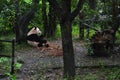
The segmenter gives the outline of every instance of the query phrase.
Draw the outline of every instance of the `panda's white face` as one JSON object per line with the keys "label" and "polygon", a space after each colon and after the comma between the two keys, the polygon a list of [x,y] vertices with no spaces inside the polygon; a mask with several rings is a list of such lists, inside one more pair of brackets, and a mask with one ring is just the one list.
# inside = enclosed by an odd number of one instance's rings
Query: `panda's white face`
{"label": "panda's white face", "polygon": [[34,34],[41,35],[42,33],[38,27],[34,27],[28,32],[27,36],[32,35],[30,34]]}

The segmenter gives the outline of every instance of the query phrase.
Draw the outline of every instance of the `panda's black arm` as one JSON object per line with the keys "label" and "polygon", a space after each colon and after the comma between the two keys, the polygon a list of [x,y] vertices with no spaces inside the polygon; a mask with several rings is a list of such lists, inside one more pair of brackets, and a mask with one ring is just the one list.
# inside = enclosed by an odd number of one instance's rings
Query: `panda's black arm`
{"label": "panda's black arm", "polygon": [[27,35],[27,40],[31,41],[35,41],[39,42],[39,38],[38,38],[37,34],[32,34],[28,36]]}
{"label": "panda's black arm", "polygon": [[43,35],[40,35],[39,38],[42,39],[46,36]]}

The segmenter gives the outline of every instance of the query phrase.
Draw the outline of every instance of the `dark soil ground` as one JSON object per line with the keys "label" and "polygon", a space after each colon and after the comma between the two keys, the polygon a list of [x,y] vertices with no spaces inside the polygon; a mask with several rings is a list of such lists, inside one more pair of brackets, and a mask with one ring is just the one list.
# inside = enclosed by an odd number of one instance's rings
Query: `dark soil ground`
{"label": "dark soil ground", "polygon": [[[29,48],[25,48],[25,47],[21,50],[19,50],[15,52],[16,56],[16,60],[23,63],[22,68],[18,71],[16,72],[17,76],[17,80],[64,80],[62,79],[63,75],[63,57],[61,56],[48,56],[49,52],[39,49],[31,47]],[[101,69],[99,67],[103,67],[105,66],[110,67],[115,66],[120,66],[120,50],[119,48],[115,50],[116,52],[110,56],[108,57],[100,57],[94,58],[90,56],[87,56],[87,50],[84,46],[83,42],[74,42],[74,50],[75,56],[76,70],[76,74],[79,76],[77,77],[81,77],[81,79],[82,80],[108,80],[108,78],[106,78],[106,76],[108,72],[101,71]],[[50,42],[59,45],[61,48],[61,41],[59,40]],[[7,80],[5,79],[0,79],[1,80]],[[81,80],[80,79],[75,79],[77,80]],[[117,80],[119,80],[118,78]]]}

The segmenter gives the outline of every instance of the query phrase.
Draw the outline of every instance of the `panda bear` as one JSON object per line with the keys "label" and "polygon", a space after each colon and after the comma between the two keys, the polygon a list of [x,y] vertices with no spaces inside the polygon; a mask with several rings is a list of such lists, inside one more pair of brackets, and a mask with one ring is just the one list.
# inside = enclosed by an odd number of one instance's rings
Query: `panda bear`
{"label": "panda bear", "polygon": [[49,47],[48,43],[47,45],[47,40],[45,40],[43,35],[41,35],[42,33],[38,27],[33,27],[27,34],[27,43],[32,46],[37,47],[41,47],[46,46],[44,47]]}

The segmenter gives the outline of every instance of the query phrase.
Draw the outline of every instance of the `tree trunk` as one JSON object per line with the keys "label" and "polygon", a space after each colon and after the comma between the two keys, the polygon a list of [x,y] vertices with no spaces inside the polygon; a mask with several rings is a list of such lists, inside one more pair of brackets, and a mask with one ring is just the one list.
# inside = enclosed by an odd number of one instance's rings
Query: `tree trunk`
{"label": "tree trunk", "polygon": [[89,5],[91,9],[95,10],[96,6],[96,0],[89,0]]}
{"label": "tree trunk", "polygon": [[43,26],[44,34],[43,32],[44,36],[47,36],[48,26],[48,21],[46,9],[46,0],[42,0],[42,16],[43,22]]}
{"label": "tree trunk", "polygon": [[72,21],[70,15],[71,17],[71,0],[62,0],[62,8],[65,10],[62,12],[63,16],[62,14],[60,22],[61,28],[62,42],[63,51],[64,53],[63,52],[64,67],[64,77],[68,77],[68,80],[73,80],[75,75],[75,64],[74,60],[75,62],[74,57],[73,43],[72,40]]}
{"label": "tree trunk", "polygon": [[15,22],[16,20],[14,27],[15,32],[16,36],[16,41],[19,41],[20,32],[18,31],[20,30],[19,27],[18,23],[19,19],[19,0],[15,0],[17,1],[14,1],[15,7],[15,20],[16,18]]}
{"label": "tree trunk", "polygon": [[56,28],[57,24],[56,23],[56,16],[52,6],[50,4],[49,6],[49,16],[48,14],[49,18],[49,25],[46,35],[47,33],[47,37],[51,37],[55,36]]}
{"label": "tree trunk", "polygon": [[119,14],[118,3],[118,1],[116,0],[112,0],[113,4],[112,9],[113,7],[112,20],[113,24],[112,29],[114,30],[113,37],[114,37],[113,44],[115,41],[115,37],[117,29],[118,31],[119,25],[119,19],[117,18]]}
{"label": "tree trunk", "polygon": [[64,67],[64,75],[65,77],[69,77],[70,79],[73,78],[74,78],[75,74],[75,69],[74,54],[73,48],[72,35],[72,27],[70,26],[72,26],[70,21],[66,21],[66,22],[60,24],[61,26],[62,41],[63,50],[64,54],[63,53]]}
{"label": "tree trunk", "polygon": [[81,20],[82,20],[84,16],[83,16],[81,12],[80,11],[79,15],[79,39],[84,39],[84,24],[83,26],[81,22],[80,21]]}
{"label": "tree trunk", "polygon": [[48,0],[50,4],[51,4],[54,9],[55,12],[57,16],[59,21],[60,21],[61,30],[62,40],[63,55],[64,65],[64,76],[70,78],[67,80],[74,80],[75,73],[75,69],[74,54],[73,48],[72,35],[72,22],[76,16],[77,16],[79,12],[82,8],[83,2],[85,0],[79,0],[78,4],[75,6],[77,6],[71,13],[71,0],[63,0],[61,1],[61,5],[59,4],[57,0]]}

